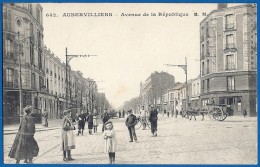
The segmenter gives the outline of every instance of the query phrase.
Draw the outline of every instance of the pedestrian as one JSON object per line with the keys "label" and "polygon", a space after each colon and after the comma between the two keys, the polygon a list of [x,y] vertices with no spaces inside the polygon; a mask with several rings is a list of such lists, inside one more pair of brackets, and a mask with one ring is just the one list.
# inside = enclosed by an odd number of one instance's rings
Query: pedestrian
{"label": "pedestrian", "polygon": [[80,114],[77,116],[78,126],[78,134],[77,135],[81,134],[83,137],[84,130],[86,119],[83,109]]}
{"label": "pedestrian", "polygon": [[15,138],[14,142],[8,155],[10,158],[14,158],[16,160],[16,164],[19,164],[21,159],[22,161],[24,158],[24,163],[32,163],[32,159],[38,155],[39,149],[38,145],[35,139],[34,140],[35,128],[35,124],[34,117],[32,117],[31,113],[32,107],[28,105],[24,108],[24,116],[22,117],[18,132]]}
{"label": "pedestrian", "polygon": [[144,110],[144,106],[142,106],[140,112],[141,117],[142,121],[143,130],[145,130],[146,126],[147,112],[148,111]]}
{"label": "pedestrian", "polygon": [[109,154],[109,162],[110,164],[114,164],[115,162],[116,143],[116,137],[115,132],[113,127],[113,123],[111,121],[107,121],[105,124],[106,128],[106,130],[105,130],[103,135],[105,140],[105,147],[104,152]]}
{"label": "pedestrian", "polygon": [[106,109],[105,108],[104,112],[101,117],[103,123],[102,130],[102,134],[104,132],[105,128],[105,124],[109,119],[109,114],[108,114]]}
{"label": "pedestrian", "polygon": [[245,108],[243,111],[244,119],[247,115],[247,112]]}
{"label": "pedestrian", "polygon": [[89,134],[92,135],[93,123],[93,115],[94,114],[90,113],[87,118],[88,126]]}
{"label": "pedestrian", "polygon": [[158,113],[158,109],[155,107],[151,106],[151,109],[149,113],[149,120],[151,124],[151,129],[152,137],[157,137],[157,127]]}
{"label": "pedestrian", "polygon": [[42,114],[42,122],[43,126],[49,127],[48,126],[48,113],[45,109]]}
{"label": "pedestrian", "polygon": [[122,115],[123,118],[125,118],[125,110],[123,110]]}
{"label": "pedestrian", "polygon": [[93,115],[93,127],[94,133],[97,133],[98,121],[98,114],[96,109],[95,108]]}
{"label": "pedestrian", "polygon": [[167,117],[169,118],[170,111],[167,111]]}
{"label": "pedestrian", "polygon": [[73,130],[75,130],[75,126],[73,125],[71,115],[71,111],[69,110],[64,110],[63,113],[64,115],[62,129],[61,148],[63,152],[63,160],[66,161],[75,160],[75,159],[71,157],[71,150],[74,149],[75,149],[75,143]]}
{"label": "pedestrian", "polygon": [[121,111],[119,109],[119,118],[121,118]]}
{"label": "pedestrian", "polygon": [[128,111],[128,116],[125,122],[126,125],[128,129],[130,137],[130,141],[128,142],[133,142],[133,140],[134,138],[135,142],[137,142],[137,138],[135,130],[135,126],[137,122],[137,117],[133,114],[132,109]]}

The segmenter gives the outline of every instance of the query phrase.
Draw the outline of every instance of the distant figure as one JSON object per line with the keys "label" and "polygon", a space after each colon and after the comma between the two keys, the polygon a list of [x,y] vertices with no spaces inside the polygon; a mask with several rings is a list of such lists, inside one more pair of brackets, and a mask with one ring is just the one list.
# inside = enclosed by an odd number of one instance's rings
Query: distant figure
{"label": "distant figure", "polygon": [[151,123],[151,129],[152,137],[157,137],[157,127],[158,113],[158,109],[152,106],[150,106],[151,108],[149,114],[149,120]]}
{"label": "distant figure", "polygon": [[146,127],[146,122],[147,116],[147,112],[148,111],[144,110],[144,106],[142,106],[140,112],[141,117],[142,121],[143,131]]}
{"label": "distant figure", "polygon": [[121,118],[121,111],[119,109],[118,115],[119,113],[119,118]]}
{"label": "distant figure", "polygon": [[168,109],[167,114],[168,119],[169,117],[170,111]]}
{"label": "distant figure", "polygon": [[48,113],[45,109],[42,114],[42,119],[43,117],[42,122],[43,126],[49,127],[48,126]]}
{"label": "distant figure", "polygon": [[103,135],[105,140],[105,147],[104,151],[106,154],[107,152],[109,156],[109,160],[110,164],[114,164],[115,162],[116,143],[116,137],[115,132],[113,127],[113,123],[111,121],[107,121],[105,124],[106,128],[106,130],[105,130]]}
{"label": "distant figure", "polygon": [[245,108],[243,111],[244,119],[247,115],[247,112]]}
{"label": "distant figure", "polygon": [[93,116],[92,112],[88,115],[87,120],[88,124],[89,134],[92,135],[93,123]]}
{"label": "distant figure", "polygon": [[106,109],[105,108],[104,112],[101,117],[103,123],[102,130],[102,134],[104,132],[105,128],[105,124],[110,118],[108,113]]}
{"label": "distant figure", "polygon": [[96,109],[95,108],[93,115],[93,123],[94,133],[97,133],[98,119],[98,114]]}
{"label": "distant figure", "polygon": [[32,159],[38,155],[39,149],[38,145],[35,139],[34,140],[35,128],[35,124],[34,119],[31,115],[31,106],[26,106],[24,109],[25,114],[24,115],[21,121],[18,132],[15,138],[14,142],[8,155],[11,159],[12,158],[16,159],[16,164],[19,164],[21,159],[22,160],[25,159],[25,163],[32,163]]}
{"label": "distant figure", "polygon": [[83,110],[80,112],[82,113],[77,116],[78,126],[78,134],[76,135],[80,135],[79,134],[83,135],[85,125],[86,119],[85,115]]}
{"label": "distant figure", "polygon": [[75,130],[75,128],[73,124],[72,125],[71,112],[70,110],[64,110],[63,113],[64,115],[62,129],[62,139],[61,148],[63,152],[63,160],[66,161],[74,160],[71,156],[71,150],[74,149],[75,149],[75,143],[73,130]]}
{"label": "distant figure", "polygon": [[135,130],[135,126],[137,122],[137,117],[133,114],[132,110],[130,110],[128,111],[129,115],[126,120],[125,123],[128,129],[130,137],[130,141],[128,142],[133,142],[133,138],[135,141],[136,142],[137,142],[137,138]]}
{"label": "distant figure", "polygon": [[122,117],[125,118],[125,111],[123,109]]}

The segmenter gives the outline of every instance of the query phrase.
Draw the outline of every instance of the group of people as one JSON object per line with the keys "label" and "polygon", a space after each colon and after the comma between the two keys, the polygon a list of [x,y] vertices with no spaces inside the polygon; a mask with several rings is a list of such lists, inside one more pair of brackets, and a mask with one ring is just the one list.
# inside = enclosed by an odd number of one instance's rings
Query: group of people
{"label": "group of people", "polygon": [[82,110],[80,114],[77,114],[76,120],[78,123],[78,134],[76,135],[83,135],[85,127],[86,121],[88,125],[89,134],[92,135],[92,129],[94,129],[94,133],[97,133],[97,129],[98,123],[97,118],[98,120],[98,115],[96,110],[94,110],[94,112],[87,115],[85,114],[83,110]]}
{"label": "group of people", "polygon": [[[34,117],[32,114],[32,107],[27,105],[24,109],[24,114],[21,120],[20,126],[18,132],[16,136],[13,144],[9,153],[9,157],[16,159],[16,164],[20,163],[20,160],[24,160],[25,163],[32,163],[33,157],[38,156],[39,150],[39,146],[34,138],[35,130],[35,126]],[[95,110],[93,114],[91,113],[86,117],[83,111],[77,116],[77,123],[72,120],[71,114],[71,110],[64,110],[63,113],[62,133],[61,138],[61,149],[63,152],[63,161],[70,161],[74,160],[71,154],[71,150],[76,148],[75,143],[74,134],[73,130],[77,130],[75,126],[78,122],[78,136],[79,134],[83,135],[84,127],[86,122],[88,122],[89,134],[92,134],[92,130],[94,126],[94,133],[97,132],[97,115]],[[102,115],[101,118],[103,125],[102,129],[103,135],[102,135],[105,141],[104,148],[105,153],[107,153],[109,158],[109,163],[113,164],[115,163],[116,141],[116,136],[113,123],[110,120],[109,115],[106,110]],[[127,119],[126,119],[125,123],[128,129],[130,136],[130,142],[137,141],[137,137],[135,131],[135,125],[137,121],[137,117],[133,114],[132,110],[129,110]],[[158,136],[157,135],[157,129],[158,111],[156,107],[151,107],[148,118],[151,123],[151,131],[154,137]]]}

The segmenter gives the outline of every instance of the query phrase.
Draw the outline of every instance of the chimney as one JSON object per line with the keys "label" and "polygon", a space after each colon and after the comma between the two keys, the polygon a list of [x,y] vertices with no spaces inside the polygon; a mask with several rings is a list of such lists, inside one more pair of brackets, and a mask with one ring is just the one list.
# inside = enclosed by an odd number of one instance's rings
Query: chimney
{"label": "chimney", "polygon": [[227,3],[222,3],[217,5],[217,9],[220,9],[227,8]]}

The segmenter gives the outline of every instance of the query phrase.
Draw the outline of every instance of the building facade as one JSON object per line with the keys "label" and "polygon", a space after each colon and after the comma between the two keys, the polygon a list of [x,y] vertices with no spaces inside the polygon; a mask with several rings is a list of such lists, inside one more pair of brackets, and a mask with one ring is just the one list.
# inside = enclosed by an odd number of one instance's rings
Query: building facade
{"label": "building facade", "polygon": [[56,56],[45,46],[44,48],[45,66],[45,76],[46,93],[45,93],[43,110],[45,110],[49,113],[48,115],[50,119],[54,119],[61,118],[62,114],[62,112],[65,108],[65,102],[66,104],[65,95],[65,90],[66,86],[65,79],[65,68],[66,68],[65,64],[61,62],[59,58]]}
{"label": "building facade", "polygon": [[3,3],[3,69],[3,119],[5,124],[18,123],[21,114],[20,111],[19,100],[20,90],[22,90],[22,100],[23,106],[35,104],[34,107],[35,112],[38,113],[37,120],[38,122],[40,118],[40,104],[37,103],[40,96],[43,96],[43,91],[45,74],[44,69],[43,40],[42,11],[42,7],[38,4],[18,3]]}
{"label": "building facade", "polygon": [[247,4],[233,7],[223,7],[213,11],[200,23],[200,35],[201,39],[200,42],[201,52],[200,56],[201,74],[201,105],[204,106],[211,101],[217,104],[226,104],[231,106],[234,115],[242,115],[243,109],[246,109],[248,114],[251,116],[256,116],[256,109],[257,101],[256,86],[257,64],[257,44],[256,11],[256,5]]}
{"label": "building facade", "polygon": [[161,73],[155,72],[154,72],[147,78],[145,82],[140,84],[140,97],[141,105],[145,107],[146,110],[148,110],[148,106],[152,104],[155,105],[161,105],[160,99],[163,93],[164,92],[175,84],[175,77],[165,72],[159,72]]}

